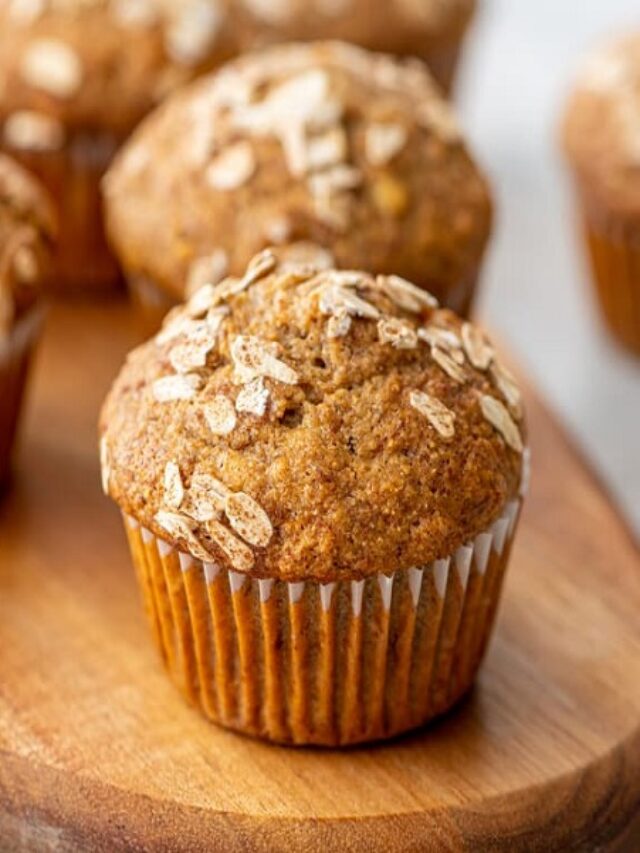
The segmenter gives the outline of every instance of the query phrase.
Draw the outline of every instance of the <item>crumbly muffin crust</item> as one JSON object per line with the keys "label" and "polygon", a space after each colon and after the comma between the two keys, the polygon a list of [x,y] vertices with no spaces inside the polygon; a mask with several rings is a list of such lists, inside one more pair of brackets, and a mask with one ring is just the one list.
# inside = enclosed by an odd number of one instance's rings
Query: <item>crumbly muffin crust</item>
{"label": "crumbly muffin crust", "polygon": [[48,252],[55,228],[55,222],[52,208],[44,192],[28,173],[9,158],[0,154],[0,336],[6,334],[11,328],[16,317],[33,302],[44,256]]}
{"label": "crumbly muffin crust", "polygon": [[598,209],[606,216],[608,212],[640,223],[640,34],[635,33],[603,45],[588,58],[579,74],[565,113],[563,128],[564,145],[571,164],[575,171],[585,200],[597,215]]}
{"label": "crumbly muffin crust", "polygon": [[243,277],[200,288],[186,305],[173,311],[156,338],[132,352],[106,401],[101,418],[101,455],[104,487],[121,509],[163,539],[201,559],[256,576],[290,580],[341,580],[406,569],[450,554],[490,526],[519,491],[525,430],[520,391],[481,330],[438,308],[430,295],[399,277],[324,270],[280,261],[269,249],[254,259]]}
{"label": "crumbly muffin crust", "polygon": [[297,251],[327,252],[337,267],[367,269],[377,273],[397,273],[427,288],[452,307],[457,307],[457,288],[475,278],[491,227],[491,204],[487,184],[469,154],[453,116],[421,63],[398,61],[338,42],[273,48],[232,62],[216,75],[201,80],[174,96],[142,125],[120,155],[105,180],[107,229],[127,273],[152,280],[178,300],[208,277],[241,273],[253,254],[272,243],[297,244]]}

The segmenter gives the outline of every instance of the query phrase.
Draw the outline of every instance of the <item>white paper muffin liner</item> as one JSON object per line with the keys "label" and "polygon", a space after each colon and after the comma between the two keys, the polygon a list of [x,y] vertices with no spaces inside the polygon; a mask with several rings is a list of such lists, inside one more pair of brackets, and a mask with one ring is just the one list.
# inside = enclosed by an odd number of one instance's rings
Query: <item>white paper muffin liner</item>
{"label": "white paper muffin liner", "polygon": [[[487,646],[522,505],[522,498],[510,502],[493,526],[449,557],[424,566],[358,580],[322,584],[316,581],[290,582],[253,578],[179,552],[125,514],[125,526],[149,622],[162,658],[177,686],[209,719],[224,726],[281,743],[341,745],[385,738],[421,725],[449,708],[470,688]],[[523,477],[523,492],[528,482],[528,452]]]}
{"label": "white paper muffin liner", "polygon": [[0,483],[4,480],[8,472],[17,427],[33,349],[38,338],[42,324],[43,310],[38,306],[30,309],[16,323],[7,336],[0,335]]}

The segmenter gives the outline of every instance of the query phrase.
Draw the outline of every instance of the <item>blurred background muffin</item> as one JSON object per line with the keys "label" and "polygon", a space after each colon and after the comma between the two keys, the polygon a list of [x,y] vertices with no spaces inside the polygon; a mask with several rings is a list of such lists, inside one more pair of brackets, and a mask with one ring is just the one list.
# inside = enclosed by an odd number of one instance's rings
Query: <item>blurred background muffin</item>
{"label": "blurred background muffin", "polygon": [[50,283],[57,288],[79,290],[110,289],[118,280],[117,267],[106,246],[102,230],[99,181],[113,154],[144,114],[172,88],[208,64],[213,64],[227,56],[220,12],[210,0],[181,0],[171,3],[137,0],[0,0],[0,138],[2,147],[37,173],[50,191],[59,209],[61,234]]}
{"label": "blurred background muffin", "polygon": [[351,42],[371,50],[405,56],[418,56],[426,62],[434,76],[447,93],[451,90],[462,44],[474,14],[477,0],[370,0],[239,0],[233,4],[239,22],[237,29],[241,38],[240,50],[246,50],[268,42],[320,40],[339,40]]}
{"label": "blurred background muffin", "polygon": [[205,282],[215,283],[227,274],[241,274],[253,254],[270,244],[281,244],[296,260],[324,258],[325,264],[402,275],[428,290],[444,304],[466,315],[469,311],[491,227],[492,207],[488,185],[470,154],[454,118],[424,65],[417,60],[403,61],[336,42],[279,46],[237,60],[177,93],[144,122],[121,153],[105,179],[107,232],[139,302],[159,315]]}
{"label": "blurred background muffin", "polygon": [[62,228],[51,283],[63,290],[105,290],[118,282],[118,269],[104,242],[98,182],[118,147],[144,115],[174,87],[203,71],[218,66],[223,60],[267,42],[330,37],[350,39],[378,49],[425,57],[444,86],[450,84],[460,46],[474,8],[473,0],[398,0],[383,4],[366,0],[285,0],[81,0],[0,0],[0,145],[40,175],[58,205]]}
{"label": "blurred background muffin", "polygon": [[567,107],[564,122],[564,145],[573,176],[599,300],[606,322],[617,339],[629,349],[640,355],[640,32],[616,40],[600,48],[585,63]]}
{"label": "blurred background muffin", "polygon": [[52,206],[40,187],[23,169],[4,155],[0,155],[0,483],[6,477],[31,356],[40,328],[42,312],[40,306],[40,285],[50,257],[55,227]]}
{"label": "blurred background muffin", "polygon": [[419,725],[446,710],[469,689],[487,646],[527,479],[526,427],[519,388],[480,329],[433,305],[422,289],[397,277],[318,269],[309,264],[280,263],[269,249],[253,259],[241,278],[204,286],[170,315],[158,336],[130,354],[102,410],[100,442],[104,488],[122,510],[151,627],[170,673],[185,695],[212,720],[248,733],[287,743],[345,744],[386,737]]}

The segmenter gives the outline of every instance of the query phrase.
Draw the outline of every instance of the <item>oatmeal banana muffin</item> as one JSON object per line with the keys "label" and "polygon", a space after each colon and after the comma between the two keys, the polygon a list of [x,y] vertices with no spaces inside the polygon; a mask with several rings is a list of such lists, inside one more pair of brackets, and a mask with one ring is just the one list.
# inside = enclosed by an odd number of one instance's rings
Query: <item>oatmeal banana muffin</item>
{"label": "oatmeal banana muffin", "polygon": [[433,296],[398,276],[320,269],[284,261],[268,249],[253,259],[241,277],[202,286],[184,306],[173,309],[158,336],[131,353],[107,399],[101,416],[100,443],[104,489],[121,508],[150,624],[165,663],[182,692],[213,721],[250,734],[285,743],[345,744],[386,737],[419,725],[446,710],[469,689],[482,658],[491,629],[527,479],[526,433],[520,389],[481,330],[438,306]]}
{"label": "oatmeal banana muffin", "polygon": [[31,356],[40,328],[39,286],[49,257],[54,233],[54,218],[51,205],[41,188],[23,169],[4,155],[0,155],[0,484],[6,477]]}
{"label": "oatmeal banana muffin", "polygon": [[41,177],[57,204],[61,226],[60,242],[48,285],[65,290],[109,289],[118,281],[117,266],[106,247],[102,229],[99,181],[113,154],[141,118],[174,86],[229,57],[218,4],[203,0],[0,0],[0,145]]}
{"label": "oatmeal banana muffin", "polygon": [[431,291],[447,306],[467,315],[491,228],[492,208],[488,185],[471,157],[451,111],[438,92],[424,65],[416,60],[402,62],[340,43],[281,46],[242,58],[176,94],[146,120],[120,154],[104,180],[108,234],[138,299],[147,309],[161,314],[204,282],[214,283],[227,274],[240,274],[254,253],[274,243],[290,246],[293,259],[402,275]]}
{"label": "oatmeal banana muffin", "polygon": [[606,44],[590,56],[579,75],[565,113],[563,129],[564,148],[573,176],[583,230],[585,234],[600,306],[609,329],[621,344],[640,356],[640,32]]}

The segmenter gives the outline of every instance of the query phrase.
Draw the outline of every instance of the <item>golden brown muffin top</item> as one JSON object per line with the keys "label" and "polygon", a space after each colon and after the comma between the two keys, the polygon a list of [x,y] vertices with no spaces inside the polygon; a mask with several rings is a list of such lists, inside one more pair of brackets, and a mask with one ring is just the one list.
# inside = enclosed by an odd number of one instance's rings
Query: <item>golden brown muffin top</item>
{"label": "golden brown muffin top", "polygon": [[49,248],[55,229],[53,210],[47,196],[30,174],[9,158],[0,153],[0,338],[9,331],[17,315],[33,301],[42,265]]}
{"label": "golden brown muffin top", "polygon": [[456,308],[454,287],[475,276],[491,227],[491,205],[487,185],[468,152],[454,118],[423,65],[417,61],[402,62],[339,42],[282,46],[244,57],[176,94],[143,123],[117,159],[105,181],[108,231],[128,273],[148,277],[179,299],[199,284],[203,275],[240,274],[254,253],[273,243],[298,244],[296,251],[327,249],[337,267],[367,269],[377,273],[396,272],[428,288]]}
{"label": "golden brown muffin top", "polygon": [[225,38],[223,9],[214,0],[0,0],[0,118],[4,120],[5,144],[19,148],[55,148],[61,146],[68,131],[101,129],[121,136],[128,133],[148,110],[172,88],[188,79],[205,65],[224,60],[229,54]]}
{"label": "golden brown muffin top", "polygon": [[592,53],[581,70],[567,108],[564,123],[564,142],[567,153],[580,181],[580,186],[587,199],[608,210],[631,217],[640,216],[640,34],[632,34],[604,45]]}
{"label": "golden brown muffin top", "polygon": [[495,522],[520,488],[525,430],[520,392],[481,330],[438,308],[429,294],[401,278],[313,268],[279,259],[268,249],[254,259],[243,276],[200,288],[185,306],[173,310],[156,338],[132,352],[109,394],[101,416],[101,453],[104,487],[121,509],[161,538],[200,559],[260,577],[330,581],[401,570],[447,556]]}

